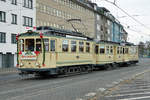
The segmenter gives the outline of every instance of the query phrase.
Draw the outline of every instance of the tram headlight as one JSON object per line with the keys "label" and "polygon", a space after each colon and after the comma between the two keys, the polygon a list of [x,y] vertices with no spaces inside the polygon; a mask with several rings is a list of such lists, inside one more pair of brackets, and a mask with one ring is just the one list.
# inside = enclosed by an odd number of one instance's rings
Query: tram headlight
{"label": "tram headlight", "polygon": [[34,64],[37,66],[39,66],[39,63]]}
{"label": "tram headlight", "polygon": [[20,63],[21,68],[23,66],[25,65],[22,63]]}

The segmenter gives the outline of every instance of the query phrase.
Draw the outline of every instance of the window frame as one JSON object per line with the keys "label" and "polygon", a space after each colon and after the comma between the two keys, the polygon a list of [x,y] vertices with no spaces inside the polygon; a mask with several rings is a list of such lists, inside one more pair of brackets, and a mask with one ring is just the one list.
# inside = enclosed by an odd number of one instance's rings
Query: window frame
{"label": "window frame", "polygon": [[110,47],[108,46],[106,46],[106,54],[110,54]]}
{"label": "window frame", "polygon": [[17,14],[12,14],[12,20],[11,24],[17,24]]}
{"label": "window frame", "polygon": [[[69,52],[69,40],[68,40],[64,39],[66,40],[62,40],[62,52]],[[63,47],[66,46],[67,47],[65,51]]]}
{"label": "window frame", "polygon": [[23,0],[23,7],[31,9],[33,9],[33,0]]}
{"label": "window frame", "polygon": [[23,16],[23,26],[32,27],[33,25],[33,18],[25,16]]}
{"label": "window frame", "polygon": [[[50,41],[50,50],[51,52],[55,52],[56,50],[56,40],[52,39]],[[54,41],[54,46],[53,44],[54,48],[53,50],[52,48],[52,43],[51,45],[52,41]]]}
{"label": "window frame", "polygon": [[[48,52],[49,52],[49,38],[45,38],[43,39],[44,43],[45,51]],[[45,41],[46,40],[48,41]],[[48,47],[47,48],[47,46],[48,46]]]}
{"label": "window frame", "polygon": [[[77,41],[73,40],[70,42],[71,46],[71,52],[77,52]],[[74,48],[75,48],[75,49],[74,50]]]}
{"label": "window frame", "polygon": [[0,11],[0,22],[6,22],[6,12],[2,11]]}
{"label": "window frame", "polygon": [[17,5],[17,0],[12,0],[11,3],[11,4],[16,5]]}
{"label": "window frame", "polygon": [[95,54],[98,54],[99,52],[99,45],[95,45]]}
{"label": "window frame", "polygon": [[99,53],[101,54],[105,54],[106,50],[105,51],[105,46],[99,46]]}
{"label": "window frame", "polygon": [[0,43],[6,43],[6,33],[4,32],[0,32]]}
{"label": "window frame", "polygon": [[86,53],[90,53],[90,42],[86,42]]}
{"label": "window frame", "polygon": [[16,37],[17,34],[12,33],[11,36],[11,43],[13,44],[17,44]]}
{"label": "window frame", "polygon": [[[79,52],[84,52],[84,46],[84,42],[80,41],[79,42]],[[82,48],[83,50],[81,50]]]}

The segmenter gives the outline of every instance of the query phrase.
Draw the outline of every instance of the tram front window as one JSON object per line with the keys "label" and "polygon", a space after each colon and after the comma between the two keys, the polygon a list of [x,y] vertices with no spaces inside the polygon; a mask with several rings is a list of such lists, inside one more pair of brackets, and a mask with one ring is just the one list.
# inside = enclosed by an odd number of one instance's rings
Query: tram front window
{"label": "tram front window", "polygon": [[34,46],[35,48],[34,43],[34,39],[26,39],[26,51],[34,51]]}

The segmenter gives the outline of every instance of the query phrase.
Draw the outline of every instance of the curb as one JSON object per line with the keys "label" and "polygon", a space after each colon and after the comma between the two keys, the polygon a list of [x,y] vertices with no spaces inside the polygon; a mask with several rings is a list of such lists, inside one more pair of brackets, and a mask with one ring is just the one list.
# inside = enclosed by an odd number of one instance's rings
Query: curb
{"label": "curb", "polygon": [[17,73],[18,72],[17,68],[0,68],[0,74],[4,74]]}

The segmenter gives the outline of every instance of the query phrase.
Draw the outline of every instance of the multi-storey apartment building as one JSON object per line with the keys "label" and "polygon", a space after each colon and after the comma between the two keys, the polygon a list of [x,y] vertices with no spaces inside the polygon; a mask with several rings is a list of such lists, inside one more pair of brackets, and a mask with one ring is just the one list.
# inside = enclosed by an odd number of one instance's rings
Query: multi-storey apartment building
{"label": "multi-storey apartment building", "polygon": [[12,67],[16,65],[16,53],[17,49],[16,40],[16,34],[22,33],[23,32],[27,30],[27,28],[32,29],[33,26],[35,26],[35,18],[36,18],[35,14],[36,10],[34,4],[35,6],[35,0],[0,0],[0,67]]}
{"label": "multi-storey apartment building", "polygon": [[88,0],[37,0],[36,5],[37,5],[36,18],[37,18],[36,22],[37,26],[50,26],[62,29],[73,30],[73,31],[77,31],[81,32],[90,37],[95,38],[95,28],[94,9],[90,5]]}
{"label": "multi-storey apartment building", "polygon": [[95,34],[96,37],[94,38],[98,41],[99,40],[111,41],[116,42],[123,42],[127,41],[127,37],[128,33],[125,31],[123,27],[120,23],[110,12],[110,11],[103,7],[98,7],[96,3],[95,5],[94,3],[92,4],[95,11],[94,16],[95,14],[95,32],[96,36]]}

